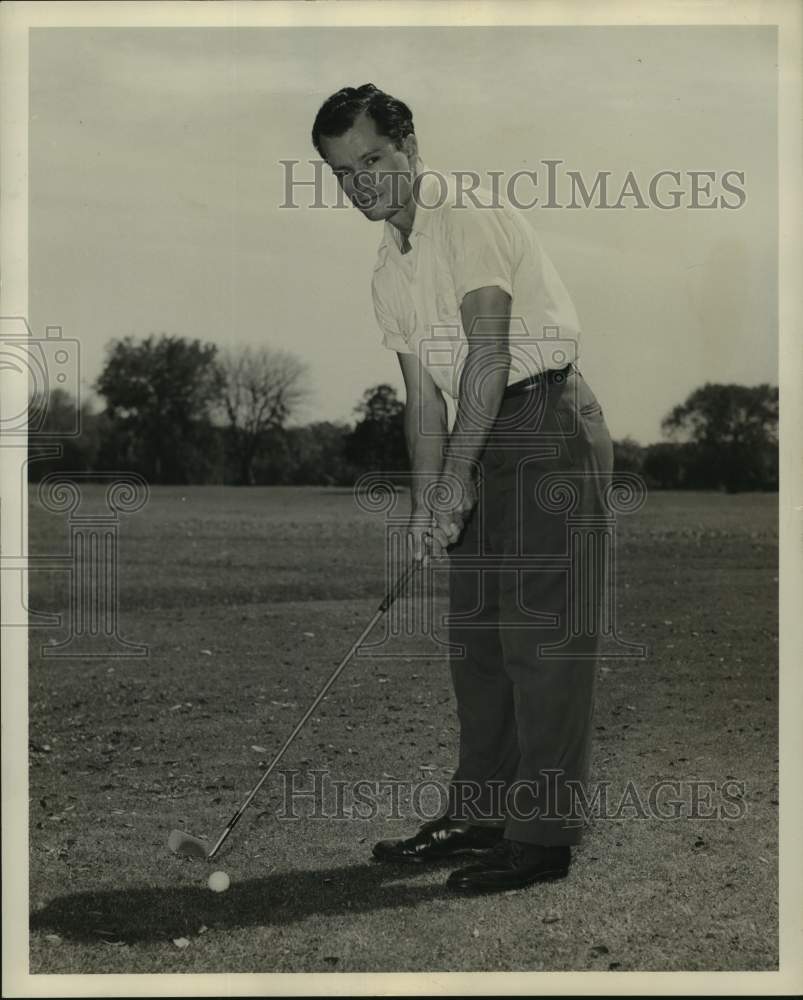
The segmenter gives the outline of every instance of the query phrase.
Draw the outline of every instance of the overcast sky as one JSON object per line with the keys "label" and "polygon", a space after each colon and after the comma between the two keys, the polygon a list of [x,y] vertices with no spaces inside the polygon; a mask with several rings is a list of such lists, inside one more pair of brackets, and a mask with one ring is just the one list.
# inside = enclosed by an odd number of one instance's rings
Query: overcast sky
{"label": "overcast sky", "polygon": [[[445,171],[544,170],[542,160],[563,160],[561,171],[579,170],[590,186],[599,171],[610,171],[614,202],[629,170],[646,196],[651,177],[660,170],[717,172],[711,195],[725,194],[720,179],[728,171],[744,172],[746,199],[740,209],[533,209],[527,213],[570,291],[582,321],[581,368],[604,406],[614,438],[632,435],[643,443],[660,440],[660,418],[702,382],[777,382],[777,288],[775,32],[773,28],[505,28],[39,29],[31,32],[30,225],[30,319],[35,335],[54,324],[81,342],[84,388],[98,376],[110,338],[168,332],[228,346],[264,344],[292,351],[309,364],[313,397],[297,420],[350,419],[365,388],[385,380],[402,388],[395,354],[382,348],[370,303],[370,277],[381,230],[351,210],[282,209],[285,172],[278,161],[311,159],[310,126],[321,101],[341,86],[369,81],[403,98],[413,109],[420,148],[427,166]],[[691,181],[684,175],[680,187],[688,204]]]}

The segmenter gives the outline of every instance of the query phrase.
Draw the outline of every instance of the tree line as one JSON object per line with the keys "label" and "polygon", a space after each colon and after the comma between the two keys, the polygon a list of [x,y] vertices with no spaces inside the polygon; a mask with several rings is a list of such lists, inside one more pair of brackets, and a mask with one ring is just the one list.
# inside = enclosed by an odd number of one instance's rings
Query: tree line
{"label": "tree line", "polygon": [[[290,424],[311,394],[307,367],[292,354],[266,347],[221,351],[214,345],[162,333],[139,340],[129,337],[109,343],[103,368],[94,386],[105,405],[96,413],[87,402],[81,406],[79,435],[61,437],[62,456],[36,458],[36,438],[31,438],[30,478],[35,480],[55,470],[81,472],[136,471],[153,484],[312,485],[349,486],[365,471],[397,473],[407,470],[402,403],[391,385],[369,387],[355,406],[355,423],[320,421],[297,427]],[[614,471],[641,474],[648,487],[660,489],[778,490],[778,387],[769,385],[704,384],[662,420],[663,441],[645,446],[628,437],[614,442]],[[59,387],[50,392],[45,417],[36,434],[55,435],[75,425],[76,399]]]}

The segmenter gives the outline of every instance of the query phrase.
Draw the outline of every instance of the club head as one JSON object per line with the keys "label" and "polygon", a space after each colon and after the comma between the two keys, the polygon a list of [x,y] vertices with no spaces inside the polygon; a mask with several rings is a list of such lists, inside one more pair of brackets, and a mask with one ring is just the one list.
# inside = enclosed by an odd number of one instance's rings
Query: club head
{"label": "club head", "polygon": [[196,858],[203,860],[209,859],[209,852],[206,842],[201,839],[188,834],[179,830],[173,830],[170,834],[168,840],[168,845],[171,851],[180,856]]}

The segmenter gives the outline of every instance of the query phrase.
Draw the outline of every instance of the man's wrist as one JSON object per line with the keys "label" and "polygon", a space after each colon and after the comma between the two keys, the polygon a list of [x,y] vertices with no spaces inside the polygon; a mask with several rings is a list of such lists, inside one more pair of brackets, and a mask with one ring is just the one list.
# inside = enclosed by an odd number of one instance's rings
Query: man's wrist
{"label": "man's wrist", "polygon": [[453,454],[448,456],[444,464],[443,475],[444,478],[456,478],[461,481],[468,481],[473,479],[474,473],[477,463],[473,457],[463,456],[459,454]]}
{"label": "man's wrist", "polygon": [[413,514],[422,515],[431,515],[431,499],[432,485],[428,489],[424,488],[418,488],[411,491],[411,509]]}

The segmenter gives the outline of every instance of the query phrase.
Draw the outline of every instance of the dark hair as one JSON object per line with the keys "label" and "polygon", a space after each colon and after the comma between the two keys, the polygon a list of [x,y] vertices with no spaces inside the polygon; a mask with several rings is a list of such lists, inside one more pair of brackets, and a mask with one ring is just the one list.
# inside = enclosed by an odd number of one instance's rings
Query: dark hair
{"label": "dark hair", "polygon": [[345,87],[329,97],[319,109],[312,128],[312,141],[318,153],[322,156],[321,141],[322,137],[339,137],[349,130],[360,115],[365,112],[375,123],[378,134],[390,138],[399,149],[407,136],[414,133],[412,112],[405,103],[380,90],[371,83],[367,83],[357,88]]}

